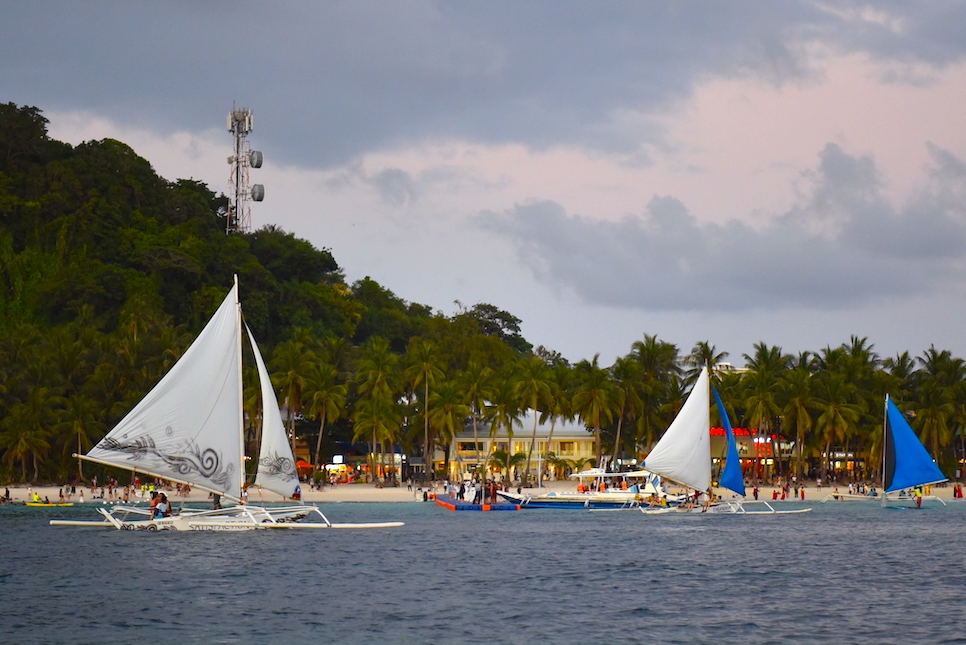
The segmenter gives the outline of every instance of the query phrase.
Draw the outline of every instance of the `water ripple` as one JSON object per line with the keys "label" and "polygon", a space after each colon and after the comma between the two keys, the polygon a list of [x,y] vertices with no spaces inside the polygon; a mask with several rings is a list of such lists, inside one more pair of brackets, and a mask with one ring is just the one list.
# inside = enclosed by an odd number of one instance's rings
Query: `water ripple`
{"label": "water ripple", "polygon": [[928,512],[899,512],[847,504],[818,506],[812,514],[779,517],[665,516],[587,512],[451,513],[429,504],[341,504],[329,514],[342,522],[400,518],[408,523],[399,530],[218,533],[149,533],[48,527],[49,517],[89,517],[89,509],[42,510],[0,506],[0,595],[9,609],[3,623],[4,643],[125,643],[135,640],[188,643],[291,642],[378,643],[682,643],[966,643],[963,594],[966,589],[966,561],[959,545],[966,525],[966,503]]}

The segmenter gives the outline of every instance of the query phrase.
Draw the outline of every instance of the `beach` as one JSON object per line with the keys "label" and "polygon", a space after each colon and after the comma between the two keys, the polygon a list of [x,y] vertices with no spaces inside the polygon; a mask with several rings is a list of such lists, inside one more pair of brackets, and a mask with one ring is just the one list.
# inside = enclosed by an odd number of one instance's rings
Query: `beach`
{"label": "beach", "polygon": [[[320,490],[303,489],[303,501],[309,503],[342,503],[353,502],[376,503],[410,502],[423,501],[422,493],[446,493],[446,487],[443,482],[435,486],[413,483],[411,490],[406,483],[396,487],[364,483],[329,485]],[[27,502],[34,491],[41,497],[57,503],[62,487],[43,485],[29,488],[25,486],[8,486],[12,502]],[[560,480],[544,482],[543,488],[523,489],[535,495],[548,492],[576,491],[575,481]],[[175,504],[182,502],[207,503],[211,500],[207,492],[195,489],[187,497],[180,495],[173,488],[165,491]],[[835,491],[835,486],[823,485],[819,490],[812,481],[805,489],[805,502],[819,502]],[[272,492],[252,487],[249,492],[249,503],[276,503],[285,501],[282,497]],[[83,490],[84,503],[100,504],[106,500],[94,496],[89,486],[84,488],[77,487],[77,493],[71,496],[70,503],[79,504],[79,494]],[[932,486],[929,493],[945,500],[953,500],[953,487],[950,482],[945,485]],[[781,490],[777,487],[761,485],[758,499],[771,501],[776,490],[780,499]],[[724,499],[732,498],[730,491],[716,488],[716,493]],[[840,494],[848,494],[847,483],[837,485]],[[746,498],[751,499],[752,491],[749,485]],[[670,493],[681,492],[671,485]],[[141,501],[135,498],[130,501]]]}

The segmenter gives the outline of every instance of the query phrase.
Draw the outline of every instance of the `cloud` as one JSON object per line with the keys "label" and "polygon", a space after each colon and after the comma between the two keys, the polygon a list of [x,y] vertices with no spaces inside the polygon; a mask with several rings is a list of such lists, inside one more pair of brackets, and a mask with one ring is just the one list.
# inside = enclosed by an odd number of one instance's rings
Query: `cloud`
{"label": "cloud", "polygon": [[633,163],[647,162],[647,146],[664,144],[665,133],[648,118],[690,96],[695,86],[711,77],[753,76],[778,85],[813,75],[821,63],[808,52],[817,44],[843,53],[860,51],[897,69],[882,75],[891,82],[922,83],[928,76],[915,63],[943,67],[964,58],[966,6],[954,3],[877,3],[874,10],[861,2],[835,3],[834,8],[810,3],[716,3],[665,4],[528,2],[524,3],[368,2],[265,5],[261,3],[11,3],[0,26],[0,83],[6,99],[54,110],[85,110],[140,127],[198,131],[220,123],[234,99],[257,113],[253,142],[278,162],[328,168],[349,163],[367,151],[406,146],[429,137],[462,139],[490,144],[521,143],[539,150],[560,143],[625,154]]}
{"label": "cloud", "polygon": [[585,303],[655,311],[696,311],[809,308],[840,310],[946,289],[966,276],[966,218],[961,199],[966,189],[966,171],[963,162],[947,151],[930,145],[932,161],[931,184],[899,209],[882,197],[879,177],[872,158],[850,155],[831,142],[821,152],[818,167],[809,174],[810,190],[799,205],[756,226],[735,220],[724,224],[698,222],[679,198],[653,196],[642,216],[627,215],[619,221],[600,221],[587,216],[567,214],[562,206],[552,201],[533,201],[500,213],[489,211],[477,216],[477,226],[512,242],[522,263],[542,282],[575,292]]}

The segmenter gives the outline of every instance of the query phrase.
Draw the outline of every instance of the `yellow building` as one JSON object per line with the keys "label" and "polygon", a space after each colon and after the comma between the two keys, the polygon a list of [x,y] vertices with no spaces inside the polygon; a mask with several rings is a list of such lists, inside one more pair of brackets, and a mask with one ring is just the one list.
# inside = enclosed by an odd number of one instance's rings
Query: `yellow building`
{"label": "yellow building", "polygon": [[[486,465],[491,454],[497,450],[509,451],[511,455],[517,453],[530,454],[530,472],[535,474],[540,467],[552,478],[560,478],[566,475],[563,470],[574,469],[578,470],[595,463],[596,455],[595,435],[580,422],[556,420],[551,438],[551,422],[537,423],[536,438],[531,455],[531,445],[534,432],[534,413],[530,410],[514,425],[511,438],[504,427],[494,436],[490,435],[490,423],[477,422],[477,438],[475,442],[472,423],[466,424],[450,446],[449,463],[449,478],[456,479],[475,470],[480,463]],[[510,480],[520,478],[528,465],[524,462],[511,469]],[[436,462],[441,465],[446,455],[439,449],[436,455]],[[500,478],[497,467],[490,467],[488,472]],[[554,458],[548,467],[546,460],[551,452]]]}

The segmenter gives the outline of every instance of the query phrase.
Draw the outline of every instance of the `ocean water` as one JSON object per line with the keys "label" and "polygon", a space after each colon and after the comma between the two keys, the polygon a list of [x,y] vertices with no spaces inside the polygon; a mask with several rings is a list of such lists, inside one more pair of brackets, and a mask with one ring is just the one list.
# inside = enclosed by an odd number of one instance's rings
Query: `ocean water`
{"label": "ocean water", "polygon": [[94,518],[94,510],[0,507],[0,643],[521,643],[611,644],[632,643],[966,643],[966,503],[943,508],[885,510],[874,504],[813,503],[813,513],[779,516],[668,515],[647,517],[640,513],[539,510],[489,513],[451,512],[432,504],[334,504],[321,507],[331,521],[405,520],[403,528],[357,531],[158,532],[154,533],[47,526],[48,518]]}

